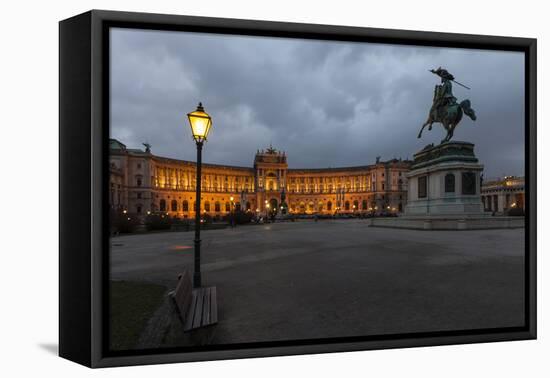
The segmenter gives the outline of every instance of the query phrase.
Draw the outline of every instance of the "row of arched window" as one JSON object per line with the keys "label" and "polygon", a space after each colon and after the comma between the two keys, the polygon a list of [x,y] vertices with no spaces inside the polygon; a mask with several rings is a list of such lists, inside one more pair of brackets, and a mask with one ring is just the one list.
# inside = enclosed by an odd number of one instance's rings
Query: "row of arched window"
{"label": "row of arched window", "polygon": [[[178,207],[178,200],[171,200],[169,210],[168,209],[167,202],[165,199],[161,199],[159,203],[159,210],[163,212],[165,211],[170,211],[175,212],[180,211],[185,212],[194,211],[196,204],[194,200],[191,209],[190,204],[187,200],[182,201],[181,206],[182,207]],[[213,212],[221,212],[222,205],[219,201],[213,202]],[[212,206],[209,200],[203,203],[203,209],[207,212],[212,211]],[[231,202],[225,202],[224,207],[224,212],[231,212]],[[238,210],[241,208],[241,204],[237,201],[234,205],[235,209]],[[251,206],[250,202],[246,202],[246,210],[250,210]]]}
{"label": "row of arched window", "polygon": [[[293,202],[290,210],[300,212],[306,212],[306,206],[308,211],[313,212],[321,212],[325,210],[322,202],[317,203],[317,209],[313,201],[309,202],[310,203],[301,202],[298,204]],[[370,208],[367,200],[361,200],[361,207],[359,207],[360,202],[357,200],[351,202],[349,201],[345,201],[342,207],[342,210],[347,211],[361,211],[372,210],[377,205],[373,204]],[[326,205],[326,211],[332,211],[334,210],[332,201],[328,201]],[[398,211],[402,211],[402,204],[401,201],[398,205]]]}

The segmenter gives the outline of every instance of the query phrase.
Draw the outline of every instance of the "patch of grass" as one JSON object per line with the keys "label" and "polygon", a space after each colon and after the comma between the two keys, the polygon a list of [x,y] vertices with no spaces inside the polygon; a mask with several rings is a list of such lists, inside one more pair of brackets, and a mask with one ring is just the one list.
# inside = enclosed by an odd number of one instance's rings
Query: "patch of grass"
{"label": "patch of grass", "polygon": [[110,281],[110,319],[111,331],[110,344],[111,350],[126,350],[135,348],[141,333],[145,328],[149,320],[157,308],[161,305],[166,289],[164,286],[149,283],[125,281]]}

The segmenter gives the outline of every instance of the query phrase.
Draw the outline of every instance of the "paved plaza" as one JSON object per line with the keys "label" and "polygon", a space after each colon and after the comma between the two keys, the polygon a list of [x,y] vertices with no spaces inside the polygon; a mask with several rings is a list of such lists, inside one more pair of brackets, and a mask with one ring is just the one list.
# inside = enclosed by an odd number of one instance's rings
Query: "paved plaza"
{"label": "paved plaza", "polygon": [[[524,229],[464,231],[418,231],[366,227],[365,220],[324,220],[244,226],[202,232],[202,258],[203,286],[217,286],[219,322],[213,329],[212,343],[220,344],[416,332],[519,326],[524,323]],[[185,266],[192,270],[194,232],[166,232],[113,237],[111,241],[111,280],[144,281],[164,285],[168,291],[175,288],[178,275]]]}

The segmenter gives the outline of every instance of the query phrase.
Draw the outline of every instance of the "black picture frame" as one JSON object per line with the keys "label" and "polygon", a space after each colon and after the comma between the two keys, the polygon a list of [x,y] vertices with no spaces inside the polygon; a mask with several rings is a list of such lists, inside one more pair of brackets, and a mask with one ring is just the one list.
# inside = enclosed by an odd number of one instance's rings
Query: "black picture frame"
{"label": "black picture frame", "polygon": [[[59,290],[59,356],[90,367],[101,367],[302,354],[469,343],[532,339],[536,338],[536,83],[536,39],[335,26],[153,14],[93,10],[62,21],[59,25],[59,155],[60,159]],[[136,353],[107,353],[105,346],[107,282],[108,224],[106,173],[108,169],[108,128],[109,98],[108,29],[115,26],[132,28],[262,36],[295,37],[311,39],[355,41],[496,50],[520,51],[525,53],[525,174],[526,186],[525,325],[521,327],[421,333],[251,344],[226,347],[205,347],[183,352],[177,349],[140,351]]]}

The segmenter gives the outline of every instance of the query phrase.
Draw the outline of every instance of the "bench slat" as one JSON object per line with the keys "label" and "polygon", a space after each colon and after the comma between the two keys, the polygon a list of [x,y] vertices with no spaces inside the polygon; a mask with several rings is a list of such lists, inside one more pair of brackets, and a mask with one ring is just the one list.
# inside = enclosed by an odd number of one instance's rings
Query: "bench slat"
{"label": "bench slat", "polygon": [[185,322],[191,304],[192,298],[192,293],[191,278],[187,270],[185,270],[180,277],[175,291],[175,300],[181,315]]}
{"label": "bench slat", "polygon": [[211,288],[206,288],[204,292],[205,294],[203,309],[202,321],[202,325],[206,325],[210,324],[210,303],[211,299],[210,295],[211,291]]}
{"label": "bench slat", "polygon": [[192,297],[191,304],[189,308],[189,310],[185,316],[186,316],[185,321],[184,331],[192,330],[193,326],[193,320],[196,306],[197,302],[197,297],[198,296],[194,295]]}
{"label": "bench slat", "polygon": [[217,323],[218,319],[217,314],[217,303],[216,292],[216,288],[215,286],[210,288],[210,319],[209,324],[213,324]]}
{"label": "bench slat", "polygon": [[197,298],[197,302],[196,307],[194,312],[193,327],[192,325],[193,328],[197,328],[201,326],[203,304],[203,301],[204,297],[202,289],[198,289],[193,292],[193,293]]}

